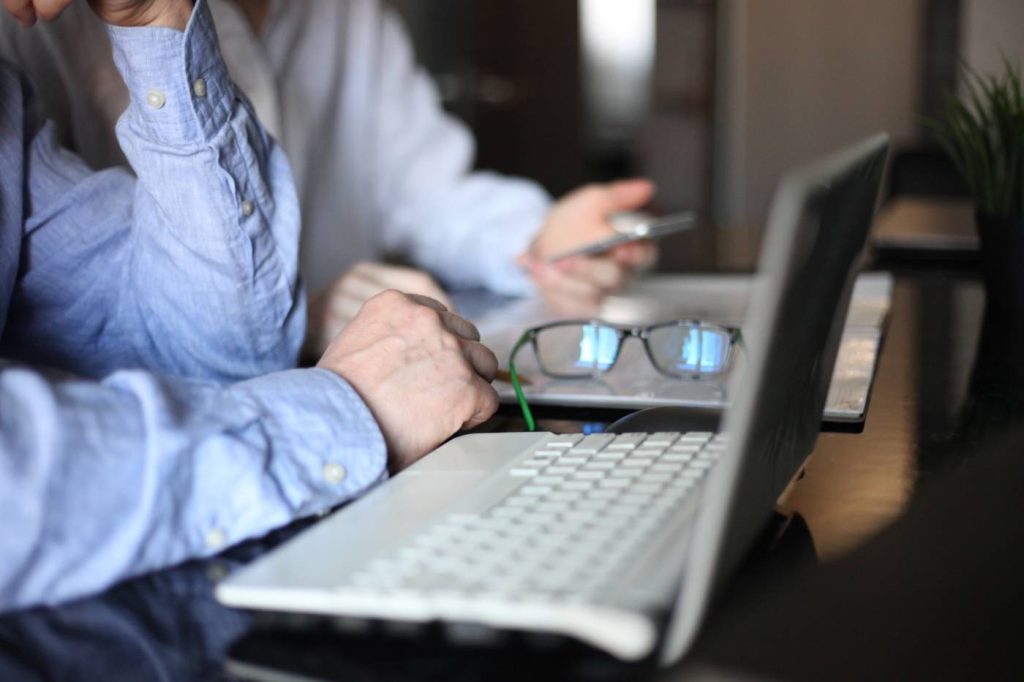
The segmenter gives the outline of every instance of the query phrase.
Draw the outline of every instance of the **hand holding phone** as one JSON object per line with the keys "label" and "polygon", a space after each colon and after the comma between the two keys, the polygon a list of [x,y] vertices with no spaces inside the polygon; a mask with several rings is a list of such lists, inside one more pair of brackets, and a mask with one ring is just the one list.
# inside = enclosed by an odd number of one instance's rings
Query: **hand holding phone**
{"label": "hand holding phone", "polygon": [[605,239],[562,252],[548,258],[552,263],[573,257],[598,255],[622,244],[643,240],[656,240],[672,234],[690,229],[696,225],[696,215],[692,212],[684,212],[660,217],[655,217],[642,213],[624,213],[611,216],[610,220],[616,228],[618,234]]}

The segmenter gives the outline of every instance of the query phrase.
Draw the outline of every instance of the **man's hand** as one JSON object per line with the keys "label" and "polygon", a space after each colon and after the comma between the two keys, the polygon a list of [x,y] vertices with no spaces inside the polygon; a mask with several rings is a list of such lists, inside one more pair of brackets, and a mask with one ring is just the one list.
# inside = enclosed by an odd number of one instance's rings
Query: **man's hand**
{"label": "man's hand", "polygon": [[[184,31],[192,14],[194,5],[193,0],[89,0],[90,5],[100,18],[113,25],[128,27],[167,27]],[[46,21],[55,20],[74,0],[3,0],[4,6],[24,27],[32,26],[40,18]]]}
{"label": "man's hand", "polygon": [[558,312],[570,314],[588,311],[597,306],[605,296],[621,287],[633,269],[654,263],[657,249],[650,242],[638,242],[619,246],[600,256],[569,258],[552,265],[547,260],[550,256],[612,236],[616,233],[609,220],[610,214],[638,209],[650,201],[654,192],[653,184],[646,180],[628,180],[605,185],[590,185],[568,194],[554,206],[528,252],[520,257],[519,263],[528,269],[546,302]]}
{"label": "man's hand", "polygon": [[440,303],[429,298],[388,290],[370,299],[327,350],[318,366],[335,372],[347,380],[364,400],[375,417],[388,445],[390,471],[396,472],[411,464],[461,429],[474,427],[489,418],[497,410],[498,398],[490,383],[494,378],[498,364],[494,354],[479,342],[479,333],[472,324],[448,311]]}
{"label": "man's hand", "polygon": [[303,357],[310,358],[320,357],[331,343],[360,310],[369,299],[386,290],[392,289],[433,299],[439,302],[450,311],[455,311],[455,307],[443,290],[428,273],[414,269],[366,262],[356,264],[324,290],[311,299],[309,307],[307,332],[303,350]]}

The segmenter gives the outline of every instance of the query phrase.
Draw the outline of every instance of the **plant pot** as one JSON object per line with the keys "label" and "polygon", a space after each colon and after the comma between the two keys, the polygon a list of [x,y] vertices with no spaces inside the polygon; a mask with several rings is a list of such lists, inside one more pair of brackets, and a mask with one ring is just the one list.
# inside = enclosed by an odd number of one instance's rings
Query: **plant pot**
{"label": "plant pot", "polygon": [[990,215],[979,212],[976,216],[976,224],[980,240],[982,275],[986,290],[986,312],[992,322],[1004,328],[1011,339],[1024,339],[1024,216],[1007,217]]}

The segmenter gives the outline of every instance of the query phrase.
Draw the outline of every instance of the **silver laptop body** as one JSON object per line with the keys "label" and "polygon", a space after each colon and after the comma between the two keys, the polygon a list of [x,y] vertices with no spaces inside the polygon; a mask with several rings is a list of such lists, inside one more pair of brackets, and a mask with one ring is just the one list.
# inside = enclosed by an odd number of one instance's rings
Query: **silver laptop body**
{"label": "silver laptop body", "polygon": [[468,435],[453,440],[357,501],[220,583],[215,594],[226,605],[252,609],[410,622],[438,622],[567,635],[631,661],[657,655],[665,665],[679,659],[690,646],[711,598],[752,545],[782,491],[813,449],[858,265],[872,219],[888,148],[888,137],[880,135],[818,163],[789,173],[778,189],[766,233],[746,346],[748,363],[720,434],[687,433],[566,436],[542,433]]}

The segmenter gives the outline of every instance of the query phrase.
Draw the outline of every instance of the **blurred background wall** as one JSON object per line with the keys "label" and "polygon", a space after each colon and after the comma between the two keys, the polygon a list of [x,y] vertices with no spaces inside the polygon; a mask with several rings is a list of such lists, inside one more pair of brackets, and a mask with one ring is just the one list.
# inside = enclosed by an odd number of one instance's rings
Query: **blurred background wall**
{"label": "blurred background wall", "polygon": [[716,120],[719,125],[719,153],[716,166],[716,217],[725,224],[763,220],[778,178],[795,165],[875,131],[886,129],[899,145],[915,139],[918,127],[915,112],[918,103],[921,3],[917,0],[729,0],[730,10],[722,27],[724,35],[720,57],[724,62],[719,81],[725,90]]}
{"label": "blurred background wall", "polygon": [[963,53],[966,62],[983,72],[988,72],[998,69],[1001,65],[1003,55],[1019,64],[1024,63],[1024,0],[964,0],[962,25]]}
{"label": "blurred background wall", "polygon": [[659,184],[657,211],[696,209],[704,219],[722,227],[763,224],[775,184],[784,170],[882,128],[894,137],[897,158],[911,157],[910,169],[938,162],[931,151],[922,117],[941,115],[947,94],[956,90],[960,59],[987,73],[999,67],[1002,53],[1019,64],[1024,60],[1024,0],[514,0],[391,0],[406,19],[423,63],[437,79],[445,106],[472,127],[479,142],[478,166],[537,179],[556,195],[588,181],[647,174]]}

